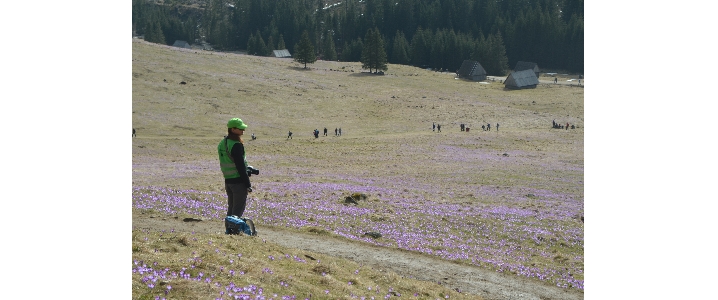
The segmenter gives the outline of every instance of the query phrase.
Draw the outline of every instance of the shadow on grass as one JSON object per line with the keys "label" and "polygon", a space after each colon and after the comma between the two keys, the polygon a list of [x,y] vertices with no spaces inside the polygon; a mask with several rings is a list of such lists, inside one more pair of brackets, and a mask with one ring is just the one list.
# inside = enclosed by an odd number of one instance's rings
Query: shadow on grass
{"label": "shadow on grass", "polygon": [[349,76],[356,77],[375,76],[385,76],[385,74],[380,74],[369,72],[357,72],[359,73],[355,73],[349,74]]}
{"label": "shadow on grass", "polygon": [[312,69],[311,67],[307,66],[306,68],[303,66],[291,66],[287,67],[289,70],[302,71],[311,71]]}

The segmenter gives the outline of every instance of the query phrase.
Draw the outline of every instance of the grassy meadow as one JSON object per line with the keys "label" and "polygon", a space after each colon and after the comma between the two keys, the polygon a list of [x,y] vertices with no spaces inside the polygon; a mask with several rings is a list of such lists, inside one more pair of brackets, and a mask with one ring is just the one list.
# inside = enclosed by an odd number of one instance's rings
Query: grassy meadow
{"label": "grassy meadow", "polygon": [[[584,272],[584,88],[575,86],[546,84],[527,90],[505,90],[500,81],[476,82],[456,79],[453,73],[434,72],[409,66],[391,65],[384,76],[369,74],[357,63],[317,61],[306,68],[292,60],[174,48],[132,39],[132,122],[138,136],[132,140],[132,210],[215,219],[224,218],[226,201],[215,148],[226,133],[226,120],[237,116],[249,124],[244,137],[248,162],[260,170],[260,175],[251,177],[253,188],[245,215],[259,226],[274,226],[300,231],[320,231],[350,239],[434,255],[441,258],[544,281],[564,288],[583,290]],[[255,274],[231,282],[238,287],[267,290],[266,297],[306,297],[310,290],[315,297],[340,298],[414,295],[420,298],[463,297],[438,285],[429,285],[373,273],[352,279],[359,267],[348,261],[321,258],[334,263],[335,282],[316,272],[289,279],[298,267],[265,262],[233,267],[228,258],[251,250],[234,248],[221,238],[176,234],[171,237],[202,248],[190,254],[173,246],[150,246],[170,233],[133,231],[133,298],[171,297],[207,288],[223,277],[221,286],[211,298],[229,297],[229,269]],[[203,252],[204,266],[222,275],[197,288],[196,280],[172,286],[172,292],[157,292],[152,281],[138,272],[157,275],[162,269],[178,278],[207,279],[191,269],[200,266],[187,260],[152,264],[157,248],[196,258]],[[369,197],[356,205],[343,203],[345,196],[362,192]],[[286,264],[308,259],[284,249]],[[551,129],[553,121],[575,125],[576,129]],[[382,237],[374,240],[363,233],[371,231],[381,232]],[[270,253],[258,238],[249,243]],[[282,279],[268,275],[261,268],[273,269]],[[491,131],[481,131],[481,125],[491,123]],[[311,135],[314,128],[321,131],[319,139]],[[434,123],[441,125],[441,132],[431,130]],[[466,124],[471,130],[462,132],[459,124]],[[334,136],[335,128],[342,128],[342,136]],[[347,288],[351,280],[364,283]]]}

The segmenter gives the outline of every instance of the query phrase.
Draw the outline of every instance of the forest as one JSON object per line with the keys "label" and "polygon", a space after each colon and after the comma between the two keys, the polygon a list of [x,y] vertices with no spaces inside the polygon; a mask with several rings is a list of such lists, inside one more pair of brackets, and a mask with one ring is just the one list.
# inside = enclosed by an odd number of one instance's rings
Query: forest
{"label": "forest", "polygon": [[317,57],[324,60],[361,61],[364,39],[368,33],[378,29],[388,62],[438,70],[457,71],[465,59],[479,61],[489,75],[506,75],[518,61],[535,62],[544,72],[549,70],[582,74],[584,66],[584,25],[583,0],[270,0],[132,0],[132,17],[133,35],[143,35],[146,41],[171,45],[178,39],[194,44],[205,42],[211,44],[214,49],[224,51],[245,51],[249,54],[267,56],[274,50],[288,49],[292,54],[300,41],[303,31],[307,31]]}

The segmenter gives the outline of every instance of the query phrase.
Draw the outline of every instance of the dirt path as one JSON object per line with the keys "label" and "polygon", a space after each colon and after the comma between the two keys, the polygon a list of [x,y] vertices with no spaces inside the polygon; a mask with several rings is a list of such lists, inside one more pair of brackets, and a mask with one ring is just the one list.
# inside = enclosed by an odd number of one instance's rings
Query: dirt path
{"label": "dirt path", "polygon": [[[496,272],[472,266],[459,264],[418,253],[377,246],[361,242],[287,231],[280,228],[266,227],[257,225],[258,237],[281,246],[300,249],[352,260],[361,264],[382,270],[388,270],[403,276],[428,281],[437,282],[462,292],[478,295],[486,299],[533,299],[537,300],[554,299],[583,299],[584,295],[582,291],[568,290],[531,279]],[[140,214],[133,214],[133,228],[143,230],[170,230],[211,234],[223,234],[224,226],[220,221],[184,222],[180,219]]]}

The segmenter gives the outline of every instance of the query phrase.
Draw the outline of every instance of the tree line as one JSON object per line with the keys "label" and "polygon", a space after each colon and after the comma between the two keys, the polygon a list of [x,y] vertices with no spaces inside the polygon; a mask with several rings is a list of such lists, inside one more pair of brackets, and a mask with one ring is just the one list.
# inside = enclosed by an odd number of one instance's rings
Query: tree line
{"label": "tree line", "polygon": [[317,58],[326,60],[361,61],[369,37],[375,39],[370,44],[376,48],[376,36],[380,37],[383,50],[389,63],[402,64],[454,71],[467,59],[479,61],[490,75],[505,75],[517,61],[535,62],[543,69],[562,70],[583,73],[583,0],[343,0],[339,1],[317,0],[207,0],[197,7],[193,7],[185,0],[167,0],[160,4],[147,0],[133,0],[133,32],[145,35],[145,40],[171,45],[175,40],[206,41],[219,50],[244,50],[253,55],[270,55],[272,50],[287,49],[294,55],[305,30]]}

